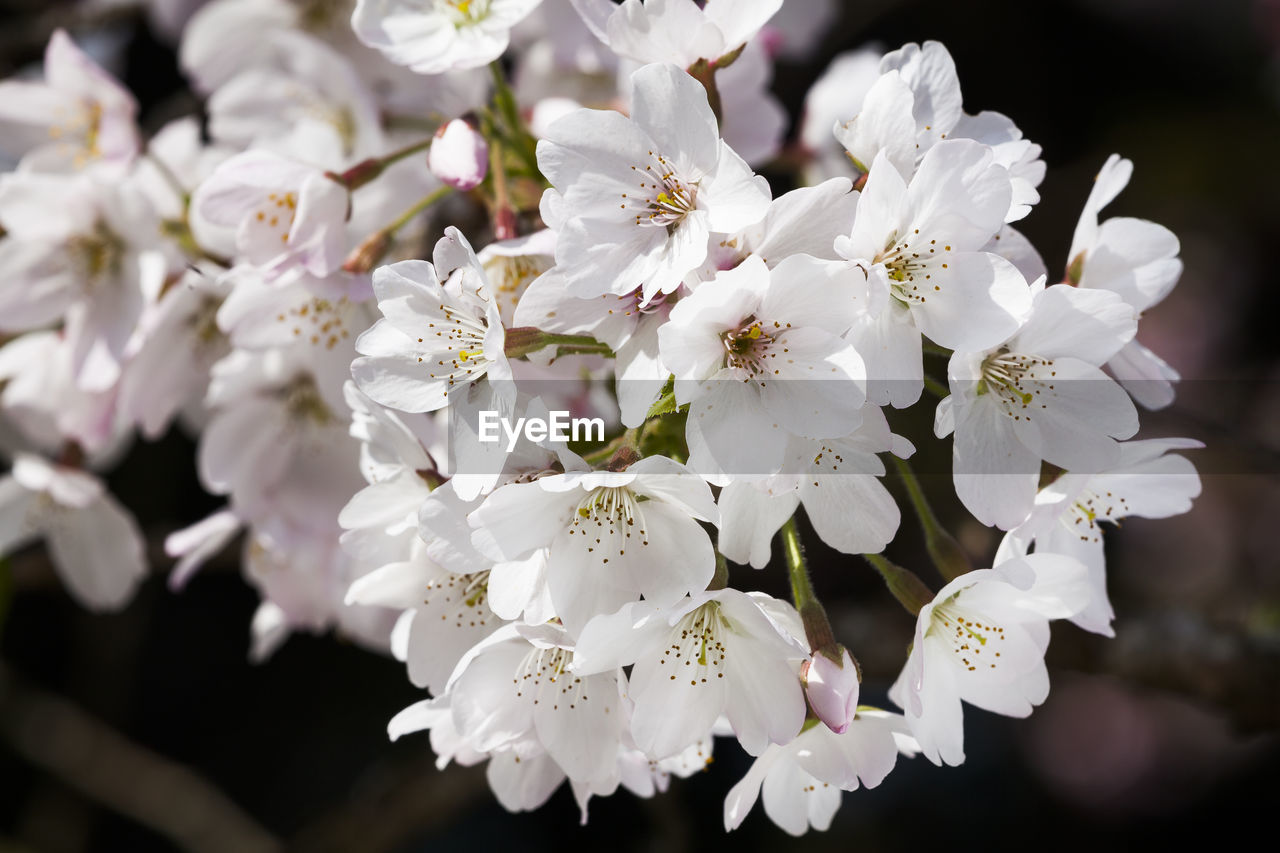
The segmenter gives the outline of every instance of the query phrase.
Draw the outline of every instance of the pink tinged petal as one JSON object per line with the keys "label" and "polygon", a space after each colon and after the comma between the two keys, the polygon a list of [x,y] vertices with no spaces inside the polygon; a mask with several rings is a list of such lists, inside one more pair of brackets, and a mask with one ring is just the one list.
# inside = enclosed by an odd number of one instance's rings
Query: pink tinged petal
{"label": "pink tinged petal", "polygon": [[148,571],[141,532],[135,520],[112,496],[104,493],[98,500],[83,508],[60,514],[47,531],[48,546],[54,566],[72,594],[83,606],[94,610],[116,610],[124,606]]}
{"label": "pink tinged petal", "polygon": [[885,247],[888,241],[904,228],[911,213],[909,190],[904,176],[896,170],[886,155],[880,154],[871,166],[871,171],[857,204],[857,212],[851,233],[835,241],[835,249],[842,258],[870,263]]}
{"label": "pink tinged petal", "polygon": [[524,640],[507,640],[493,644],[474,657],[459,664],[460,671],[450,681],[452,720],[458,731],[464,734],[472,747],[480,752],[512,747],[522,742],[531,731],[534,695],[533,679],[520,679],[521,668],[528,655],[535,652]]}
{"label": "pink tinged petal", "polygon": [[630,575],[632,587],[638,589],[646,599],[660,606],[673,605],[687,593],[692,594],[705,589],[715,571],[714,551],[706,531],[679,508],[656,499],[638,505],[637,528],[630,540],[625,540],[627,554],[617,556],[622,569]]}
{"label": "pink tinged petal", "polygon": [[840,789],[813,777],[791,758],[787,757],[774,763],[764,780],[761,793],[765,812],[772,821],[790,835],[797,837],[806,833],[811,824],[820,831],[828,828],[840,804],[842,793]]}
{"label": "pink tinged petal", "polygon": [[636,555],[645,551],[641,544],[646,533],[637,532],[629,540],[618,529],[588,521],[574,529],[561,522],[552,544],[548,559],[547,584],[553,606],[568,631],[576,636],[596,614],[611,613],[641,595],[635,575]]}
{"label": "pink tinged petal", "polygon": [[852,191],[852,184],[847,178],[835,177],[813,187],[799,187],[780,196],[772,202],[759,229],[761,236],[751,247],[752,252],[774,265],[790,256],[804,254],[819,258],[835,260],[839,257],[832,248],[836,235],[848,235],[852,229],[860,196]]}
{"label": "pink tinged petal", "polygon": [[486,770],[486,777],[495,796],[504,808],[512,812],[532,811],[543,805],[565,779],[565,775],[550,756],[545,755],[528,758],[519,758],[512,750],[492,755]]}
{"label": "pink tinged petal", "polygon": [[11,476],[0,477],[0,554],[9,555],[39,535],[40,531],[36,524],[32,512],[38,498],[38,493],[27,488]]}
{"label": "pink tinged petal", "polygon": [[[664,650],[655,646],[637,661],[631,677],[630,694],[635,704],[632,719],[632,733],[637,746],[652,757],[663,758],[676,755],[690,745],[706,737],[725,708],[729,694],[728,677],[720,677],[719,668],[711,664],[703,665],[695,658],[687,665],[673,654],[663,655]],[[670,636],[673,644],[680,640],[677,633]],[[680,713],[671,713],[674,708],[681,709]]]}
{"label": "pink tinged petal", "polygon": [[847,338],[864,360],[867,374],[867,400],[878,406],[891,405],[895,408],[905,408],[915,404],[923,392],[923,355],[921,335],[915,324],[911,310],[898,300],[892,299],[878,315],[863,314],[855,322]]}
{"label": "pink tinged petal", "polygon": [[820,538],[829,546],[844,553],[853,554],[879,553],[894,538],[901,520],[900,511],[892,496],[877,477],[849,472],[845,474],[826,474],[803,478],[799,491],[806,512]]}
{"label": "pink tinged petal", "polygon": [[1138,311],[1144,311],[1163,300],[1178,281],[1184,265],[1177,258],[1180,248],[1179,240],[1169,229],[1148,221],[1129,218],[1111,218],[1098,228],[1097,242],[1087,251],[1080,286],[1110,290],[1118,294]]}
{"label": "pink tinged petal", "polygon": [[897,69],[913,93],[913,110],[918,130],[917,139],[922,149],[928,148],[951,132],[963,114],[961,90],[953,59],[941,42],[928,41],[922,46],[910,43],[882,58],[880,69],[882,73]]}
{"label": "pink tinged petal", "polygon": [[1133,339],[1107,362],[1107,367],[1133,399],[1148,410],[1159,410],[1171,405],[1175,398],[1174,384],[1180,380],[1180,374],[1156,354]]}
{"label": "pink tinged petal", "polygon": [[834,128],[835,137],[853,159],[867,171],[883,151],[886,160],[902,175],[910,175],[914,170],[918,147],[916,139],[916,123],[913,113],[913,96],[909,86],[904,82],[899,72],[894,70],[882,75],[868,92],[860,110],[854,118]]}
{"label": "pink tinged petal", "polygon": [[398,562],[381,567],[357,579],[348,590],[344,599],[344,604],[386,607],[396,609],[408,609],[421,602],[423,595],[434,575],[439,573],[432,566],[419,562]]}
{"label": "pink tinged petal", "polygon": [[634,663],[645,649],[659,647],[672,627],[667,617],[673,614],[648,602],[637,601],[624,605],[618,611],[593,617],[579,634],[571,670],[580,674],[592,674],[609,671]]}
{"label": "pink tinged petal", "polygon": [[713,171],[720,153],[720,142],[716,119],[709,106],[706,91],[693,77],[674,65],[655,63],[643,67],[632,74],[632,94],[631,119],[657,143],[659,153],[671,159],[678,172],[692,171],[703,174]]}
{"label": "pink tinged petal", "polygon": [[861,421],[861,410],[865,402],[866,372],[861,357],[846,341],[818,328],[791,328],[776,337],[762,366],[768,371],[757,379],[760,404],[766,415],[788,432],[810,438],[844,436],[855,430]]}
{"label": "pink tinged petal", "polygon": [[741,564],[749,563],[753,568],[762,569],[767,565],[771,556],[771,543],[774,535],[794,512],[799,502],[798,496],[792,492],[777,497],[769,495],[747,482],[738,479],[721,490],[719,502],[721,520],[718,549],[730,561]]}
{"label": "pink tinged petal", "polygon": [[524,558],[537,549],[551,544],[570,523],[574,506],[584,495],[576,490],[557,494],[548,492],[541,482],[509,484],[494,491],[467,517],[472,529],[472,541],[477,549],[493,559],[514,560]]}
{"label": "pink tinged petal", "polygon": [[845,732],[853,721],[856,714],[860,689],[857,667],[847,649],[841,648],[842,659],[836,662],[822,652],[815,652],[813,657],[802,665],[801,678],[809,705],[817,717],[832,731],[838,734]]}
{"label": "pink tinged petal", "polygon": [[1052,285],[1036,295],[1028,321],[1009,342],[1010,350],[1050,358],[1065,356],[1082,360],[1097,367],[1104,364],[1135,336],[1137,328],[1137,316],[1131,307],[1111,292],[1083,289],[1066,285]]}
{"label": "pink tinged petal", "polygon": [[690,452],[688,467],[704,476],[722,473],[739,474],[775,474],[783,462],[785,433],[774,419],[760,409],[758,392],[736,378],[729,377],[710,380],[702,385],[700,392],[690,405],[686,436]]}
{"label": "pink tinged petal", "polygon": [[717,232],[732,233],[761,221],[767,214],[771,199],[771,193],[766,178],[755,175],[746,162],[722,141],[719,147],[719,160],[714,170],[699,188],[698,207],[706,210],[710,229]]}
{"label": "pink tinged petal", "polygon": [[1033,395],[1025,408],[1014,407],[1013,429],[1019,440],[1042,459],[1071,471],[1099,471],[1115,465],[1119,458],[1119,450],[1114,439],[1130,438],[1138,429],[1138,414],[1131,399],[1122,388],[1098,369],[1075,359],[1061,358],[1052,361],[1052,372],[1057,375],[1022,382],[1023,393]]}
{"label": "pink tinged petal", "polygon": [[866,287],[858,285],[860,276],[850,275],[847,264],[800,255],[784,258],[772,269],[769,286],[765,293],[760,309],[760,317],[795,327],[815,327],[837,336],[844,335],[867,307]]}
{"label": "pink tinged petal", "polygon": [[1008,530],[1021,524],[1033,510],[1041,459],[1017,438],[1009,417],[992,402],[980,400],[970,407],[956,427],[953,448],[953,480],[958,497],[968,510],[982,523]]}
{"label": "pink tinged petal", "polygon": [[539,741],[568,777],[577,782],[595,782],[607,780],[616,773],[618,753],[626,720],[619,683],[620,671],[590,676],[581,676],[563,671],[541,694],[532,714]]}
{"label": "pink tinged petal", "polygon": [[1021,320],[1032,308],[1031,295],[1026,282],[1013,264],[996,255],[982,252],[957,252],[946,256],[946,260],[930,265],[927,280],[916,272],[912,294],[920,298],[910,300],[909,305],[919,330],[932,340],[948,348],[963,351],[984,350],[1005,341],[1018,330]]}
{"label": "pink tinged petal", "polygon": [[665,456],[649,456],[627,468],[627,473],[638,475],[631,486],[635,492],[662,500],[695,519],[715,523],[719,517],[714,498],[706,481],[686,467]]}
{"label": "pink tinged petal", "polygon": [[179,558],[169,575],[168,585],[171,590],[181,590],[206,561],[222,550],[240,530],[243,525],[237,515],[229,510],[221,510],[195,524],[171,534],[164,541],[165,552],[168,556]]}
{"label": "pink tinged petal", "polygon": [[926,649],[922,650],[923,675],[919,690],[921,714],[914,716],[908,711],[907,718],[911,732],[916,738],[924,755],[936,765],[959,766],[965,759],[963,747],[963,709],[954,667],[946,656],[949,652],[932,649],[933,641],[927,641]]}
{"label": "pink tinged petal", "polygon": [[724,803],[723,818],[726,831],[731,831],[739,827],[759,798],[761,786],[774,764],[781,760],[789,759],[782,747],[774,746],[770,747],[754,761],[744,776],[729,792]]}
{"label": "pink tinged petal", "polygon": [[442,705],[439,699],[421,700],[403,709],[392,718],[388,725],[388,733],[390,740],[395,741],[405,735],[427,730],[442,724],[447,724],[450,714],[447,705]]}
{"label": "pink tinged petal", "polygon": [[1048,275],[1045,263],[1033,244],[1019,231],[1006,224],[982,249],[982,251],[998,255],[1013,264],[1022,275],[1025,281],[1031,282]]}
{"label": "pink tinged petal", "polygon": [[479,185],[487,175],[489,154],[488,145],[483,136],[478,133],[466,122],[460,119],[453,119],[438,131],[429,151],[428,164],[432,172],[440,181],[461,191],[468,191]]}
{"label": "pink tinged petal", "polygon": [[1081,252],[1090,248],[1097,239],[1098,225],[1098,216],[1101,210],[1112,202],[1127,185],[1131,177],[1133,169],[1132,162],[1115,154],[1111,154],[1097,175],[1074,233],[1070,251],[1068,255],[1068,263],[1073,262]]}
{"label": "pink tinged petal", "polygon": [[498,618],[517,621],[530,606],[537,606],[539,598],[546,594],[546,553],[537,550],[533,555],[523,560],[497,562],[491,568],[488,583],[488,604]]}

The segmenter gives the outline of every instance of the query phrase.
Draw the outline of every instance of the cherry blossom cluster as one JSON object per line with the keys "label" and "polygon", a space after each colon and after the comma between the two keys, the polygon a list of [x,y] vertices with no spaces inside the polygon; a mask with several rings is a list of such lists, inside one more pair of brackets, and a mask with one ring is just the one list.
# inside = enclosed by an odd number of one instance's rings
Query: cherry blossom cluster
{"label": "cherry blossom cluster", "polygon": [[[40,538],[70,593],[91,609],[121,608],[148,571],[140,528],[101,480],[136,436],[154,440],[175,425],[198,438],[198,476],[226,508],[167,539],[173,589],[234,541],[262,602],[251,624],[252,657],[263,660],[293,632],[333,630],[401,661],[425,697],[390,720],[391,737],[427,730],[440,765],[485,763],[494,795],[511,811],[536,809],[567,780],[581,808],[621,787],[646,798],[708,765],[716,738],[731,738],[756,761],[724,801],[725,829],[736,829],[760,798],[767,816],[791,834],[829,827],[845,791],[880,784],[903,755],[954,766],[964,760],[963,705],[1021,718],[1047,698],[1050,621],[1112,635],[1103,546],[1105,524],[1185,513],[1201,487],[1184,438],[1138,438],[1139,412],[1171,403],[1178,374],[1137,340],[1139,317],[1166,297],[1182,272],[1176,236],[1150,221],[1101,215],[1129,181],[1132,163],[1112,155],[1088,194],[1060,276],[1015,227],[1039,202],[1042,151],[1000,112],[965,112],[954,61],[937,41],[840,55],[811,89],[790,142],[786,114],[769,90],[774,65],[813,50],[837,4],[764,0],[363,0],[356,3],[210,0],[183,30],[179,59],[204,111],[143,135],[134,96],[61,31],[50,40],[41,73],[0,83],[0,143],[14,167],[0,178],[0,444],[13,461],[0,483],[0,555]],[[886,710],[863,703],[856,653],[836,638],[805,562],[798,517],[821,542],[878,572],[916,624]],[[938,522],[907,460],[921,441],[950,441],[955,495],[977,521],[1006,533],[981,569]],[[918,520],[940,589],[881,556],[904,525],[887,473],[894,472]],[[560,411],[607,422],[608,439],[571,442],[526,428],[486,443],[480,422],[525,423]],[[933,412],[935,436],[899,436],[900,411],[924,404]],[[790,602],[751,589],[753,571],[731,564],[786,573]],[[795,180],[783,193],[755,171],[764,165]]]}

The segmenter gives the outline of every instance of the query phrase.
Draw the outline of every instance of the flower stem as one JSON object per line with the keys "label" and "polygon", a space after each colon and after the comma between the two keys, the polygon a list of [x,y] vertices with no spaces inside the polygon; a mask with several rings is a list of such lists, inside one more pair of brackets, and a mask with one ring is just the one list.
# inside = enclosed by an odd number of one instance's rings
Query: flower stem
{"label": "flower stem", "polygon": [[386,253],[396,233],[423,212],[451,193],[454,188],[447,186],[442,186],[423,198],[386,226],[370,235],[345,259],[343,269],[351,273],[366,273],[373,269]]}
{"label": "flower stem", "polygon": [[505,356],[510,359],[519,358],[540,350],[548,346],[562,346],[570,348],[576,353],[594,352],[606,355],[612,355],[611,349],[605,344],[588,335],[571,335],[547,333],[533,327],[515,327],[506,330]]}
{"label": "flower stem", "polygon": [[835,648],[834,636],[825,610],[813,590],[802,548],[795,517],[791,516],[782,526],[780,534],[789,570],[793,601],[801,617],[811,649],[816,652]]}
{"label": "flower stem", "polygon": [[925,535],[926,547],[931,558],[941,575],[949,581],[972,570],[972,566],[962,548],[950,533],[939,522],[926,497],[914,472],[906,461],[895,457],[894,461]]}
{"label": "flower stem", "polygon": [[713,577],[707,588],[708,591],[712,591],[724,589],[728,586],[728,570],[726,557],[717,550],[715,553],[716,567]]}
{"label": "flower stem", "polygon": [[863,554],[864,558],[879,572],[894,596],[911,615],[917,615],[921,608],[933,600],[934,594],[914,573],[895,564],[878,554]]}
{"label": "flower stem", "polygon": [[434,137],[430,137],[379,157],[368,158],[340,174],[332,172],[326,173],[329,178],[343,185],[350,191],[357,190],[379,177],[388,166],[427,149],[431,146]]}
{"label": "flower stem", "polygon": [[940,399],[943,399],[949,396],[951,392],[947,385],[930,376],[924,375],[924,385],[926,390]]}

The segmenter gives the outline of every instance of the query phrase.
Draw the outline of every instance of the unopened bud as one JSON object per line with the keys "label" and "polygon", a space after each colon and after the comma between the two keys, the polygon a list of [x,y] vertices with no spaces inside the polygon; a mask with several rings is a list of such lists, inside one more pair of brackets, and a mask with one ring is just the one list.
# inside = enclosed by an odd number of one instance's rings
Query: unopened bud
{"label": "unopened bud", "polygon": [[428,164],[431,171],[440,181],[461,191],[471,190],[483,181],[487,173],[489,152],[488,145],[483,136],[462,119],[454,119],[440,128],[437,132],[428,155]]}
{"label": "unopened bud", "polygon": [[860,690],[860,681],[858,668],[849,651],[842,646],[837,646],[835,650],[842,656],[838,661],[823,651],[815,651],[811,659],[802,665],[801,676],[809,705],[815,715],[836,734],[843,733],[856,716]]}

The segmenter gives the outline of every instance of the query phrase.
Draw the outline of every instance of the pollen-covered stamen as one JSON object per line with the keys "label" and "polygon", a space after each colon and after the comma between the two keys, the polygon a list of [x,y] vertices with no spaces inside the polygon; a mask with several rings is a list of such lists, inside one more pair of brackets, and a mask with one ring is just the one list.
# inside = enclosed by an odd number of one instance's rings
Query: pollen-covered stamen
{"label": "pollen-covered stamen", "polygon": [[532,255],[495,255],[484,262],[483,267],[494,292],[496,302],[503,317],[508,318],[512,315],[520,298],[531,282],[552,266],[552,258],[548,256]]}
{"label": "pollen-covered stamen", "polygon": [[347,313],[351,306],[346,296],[334,301],[316,297],[304,302],[300,305],[278,314],[275,319],[280,323],[289,323],[294,337],[308,342],[314,346],[322,346],[331,350],[341,341],[350,338],[350,332],[344,323]]}
{"label": "pollen-covered stamen", "polygon": [[327,426],[335,420],[334,414],[318,390],[314,377],[310,373],[300,374],[291,382],[280,390],[279,394],[283,399],[285,409],[292,418],[298,421],[309,422],[319,426]]}
{"label": "pollen-covered stamen", "polygon": [[488,15],[490,0],[438,0],[437,8],[446,14],[455,27],[459,27],[473,25],[483,20]]}
{"label": "pollen-covered stamen", "polygon": [[269,194],[253,214],[250,226],[254,231],[278,241],[283,244],[287,244],[296,214],[297,198],[293,192],[273,193]]}
{"label": "pollen-covered stamen", "polygon": [[99,144],[99,135],[102,116],[102,106],[95,100],[82,100],[80,107],[67,116],[65,110],[59,109],[55,111],[56,122],[48,128],[50,138],[59,141],[60,145],[69,147],[73,152],[73,165],[78,169],[85,168],[90,160],[98,159],[101,155]]}
{"label": "pollen-covered stamen", "polygon": [[673,231],[696,207],[698,181],[686,181],[676,175],[670,162],[663,156],[650,151],[651,163],[643,166],[634,165],[630,168],[640,176],[639,192],[621,194],[621,208],[633,211],[635,224],[657,226]]}
{"label": "pollen-covered stamen", "polygon": [[967,671],[972,672],[993,670],[1000,666],[1003,646],[1006,640],[1005,629],[979,614],[971,613],[958,602],[964,590],[945,602],[934,607],[928,635],[943,639],[960,664]]}
{"label": "pollen-covered stamen", "polygon": [[1052,359],[1012,352],[1005,347],[983,360],[980,378],[976,391],[979,396],[990,393],[998,399],[1006,415],[1016,420],[1030,420],[1035,410],[1047,408],[1047,404],[1041,399],[1044,393],[1054,391],[1056,372]]}
{"label": "pollen-covered stamen", "polygon": [[900,239],[896,232],[887,240],[885,249],[876,256],[873,262],[885,265],[891,284],[891,294],[905,304],[926,304],[928,293],[941,291],[942,287],[940,272],[951,267],[947,257],[952,251],[952,246],[934,239],[921,239],[919,229],[913,229],[913,234]]}
{"label": "pollen-covered stamen", "polygon": [[627,548],[645,547],[649,544],[648,536],[638,498],[628,486],[615,487],[599,487],[589,492],[578,504],[570,522],[568,533],[584,537],[588,553],[598,556],[603,564],[608,564],[613,556],[625,556]]}
{"label": "pollen-covered stamen", "polygon": [[189,316],[187,323],[198,345],[203,348],[211,347],[226,338],[217,323],[217,315],[223,300],[207,294],[201,300],[195,311]]}
{"label": "pollen-covered stamen", "polygon": [[423,601],[424,605],[441,605],[440,620],[455,628],[484,628],[493,616],[487,605],[487,587],[490,573],[486,570],[477,573],[465,575],[448,575],[428,582]]}
{"label": "pollen-covered stamen", "polygon": [[558,648],[532,648],[524,658],[513,677],[516,698],[532,695],[534,704],[550,704],[553,710],[576,710],[580,704],[589,701],[587,687],[582,678],[567,670],[573,662],[574,652]]}
{"label": "pollen-covered stamen", "polygon": [[483,376],[493,361],[485,352],[484,343],[488,330],[487,323],[464,310],[458,310],[442,302],[438,307],[439,316],[427,324],[426,335],[417,339],[417,343],[429,345],[436,352],[418,357],[418,361],[426,366],[429,379],[446,380],[449,389],[460,381],[467,385]]}
{"label": "pollen-covered stamen", "polygon": [[67,242],[66,247],[68,255],[83,277],[86,284],[93,285],[103,277],[117,275],[121,271],[126,247],[125,242],[102,222],[96,222],[91,232],[73,236]]}
{"label": "pollen-covered stamen", "polygon": [[1101,521],[1109,521],[1118,526],[1120,518],[1129,514],[1130,510],[1126,499],[1109,491],[1099,494],[1086,488],[1067,509],[1067,517],[1063,522],[1083,541],[1101,542],[1102,536]]}
{"label": "pollen-covered stamen", "polygon": [[721,612],[720,604],[715,601],[710,601],[685,616],[675,627],[671,643],[664,649],[659,661],[659,666],[671,668],[666,673],[669,680],[688,679],[691,686],[701,686],[723,677],[728,650],[722,640],[722,632],[729,630],[729,624]]}
{"label": "pollen-covered stamen", "polygon": [[790,327],[790,323],[783,324],[776,321],[763,321],[750,317],[738,328],[722,333],[721,338],[725,351],[725,366],[745,370],[751,379],[779,374],[779,370],[771,365],[771,361],[790,351],[777,337]]}

